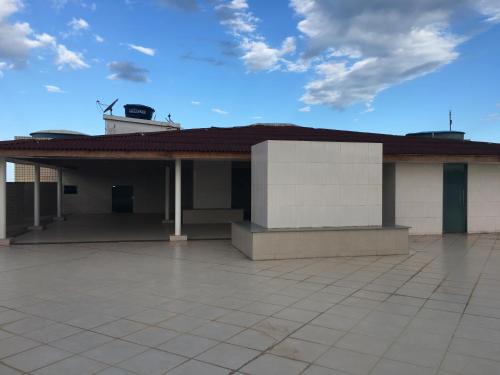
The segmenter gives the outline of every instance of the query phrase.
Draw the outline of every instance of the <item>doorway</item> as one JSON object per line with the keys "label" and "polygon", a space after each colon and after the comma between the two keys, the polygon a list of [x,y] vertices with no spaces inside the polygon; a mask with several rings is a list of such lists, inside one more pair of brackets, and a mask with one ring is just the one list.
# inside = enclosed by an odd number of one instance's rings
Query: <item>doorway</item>
{"label": "doorway", "polygon": [[443,233],[463,233],[467,232],[467,165],[454,163],[450,164],[444,164],[443,183]]}
{"label": "doorway", "polygon": [[112,213],[133,213],[133,202],[134,198],[133,191],[133,186],[127,185],[113,185],[112,190]]}

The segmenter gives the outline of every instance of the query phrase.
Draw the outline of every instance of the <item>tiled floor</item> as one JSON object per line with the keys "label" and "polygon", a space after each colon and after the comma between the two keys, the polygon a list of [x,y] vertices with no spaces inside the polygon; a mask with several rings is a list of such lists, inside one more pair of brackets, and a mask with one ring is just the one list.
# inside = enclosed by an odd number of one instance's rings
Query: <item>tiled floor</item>
{"label": "tiled floor", "polygon": [[[164,241],[169,239],[169,235],[174,233],[174,223],[162,224],[163,216],[159,214],[133,214],[122,213],[118,214],[77,214],[68,216],[65,221],[44,221],[45,231],[26,231],[19,233],[20,227],[8,228],[8,235],[15,236],[12,241],[17,244],[34,244],[100,242],[129,241]],[[183,233],[191,239],[230,239],[231,224],[183,224]]]}
{"label": "tiled floor", "polygon": [[53,245],[20,245],[0,249],[0,374],[72,375],[163,374],[284,374],[333,375],[500,374],[500,234],[438,237],[412,237],[410,256],[366,257],[253,262],[246,259],[225,241],[192,241],[182,244],[160,242]]}

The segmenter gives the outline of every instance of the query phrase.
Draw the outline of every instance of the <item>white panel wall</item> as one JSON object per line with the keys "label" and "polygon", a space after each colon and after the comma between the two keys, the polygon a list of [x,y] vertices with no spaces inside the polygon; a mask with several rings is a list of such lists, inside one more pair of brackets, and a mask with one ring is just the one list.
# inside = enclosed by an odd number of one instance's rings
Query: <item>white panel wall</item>
{"label": "white panel wall", "polygon": [[396,163],[395,176],[396,193],[395,200],[395,207],[396,225],[410,226],[410,234],[442,234],[443,188],[443,165],[440,163]]}
{"label": "white panel wall", "polygon": [[231,161],[194,161],[193,168],[193,206],[195,209],[218,208],[231,208]]}
{"label": "white panel wall", "polygon": [[468,232],[472,233],[485,232],[500,232],[500,165],[496,164],[468,164]]}
{"label": "white panel wall", "polygon": [[324,227],[381,225],[382,219],[382,145],[373,143],[306,142],[300,141],[267,141],[252,147],[252,222],[270,228]]}

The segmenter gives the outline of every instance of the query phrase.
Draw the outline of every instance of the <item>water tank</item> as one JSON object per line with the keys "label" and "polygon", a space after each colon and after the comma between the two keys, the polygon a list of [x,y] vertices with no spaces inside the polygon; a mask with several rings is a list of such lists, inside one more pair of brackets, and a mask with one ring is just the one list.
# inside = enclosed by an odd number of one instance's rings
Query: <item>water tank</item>
{"label": "water tank", "polygon": [[154,109],[148,106],[137,104],[128,104],[124,105],[125,112],[125,116],[130,118],[134,118],[147,120],[151,120],[155,111]]}
{"label": "water tank", "polygon": [[460,140],[464,140],[464,138],[465,132],[457,131],[425,131],[423,132],[409,133],[405,136],[417,137],[436,138],[441,139]]}

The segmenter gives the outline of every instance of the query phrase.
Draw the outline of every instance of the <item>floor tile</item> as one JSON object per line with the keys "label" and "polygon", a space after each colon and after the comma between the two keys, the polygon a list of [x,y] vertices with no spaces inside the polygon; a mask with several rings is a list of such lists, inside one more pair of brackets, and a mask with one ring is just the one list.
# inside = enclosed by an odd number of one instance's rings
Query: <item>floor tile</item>
{"label": "floor tile", "polygon": [[232,372],[228,370],[217,366],[195,360],[191,360],[166,373],[169,375],[227,375]]}
{"label": "floor tile", "polygon": [[46,345],[42,345],[4,359],[3,362],[9,366],[25,372],[30,372],[32,371],[59,361],[72,355],[71,353],[64,351]]}
{"label": "floor tile", "polygon": [[89,375],[94,374],[98,371],[103,369],[107,367],[107,365],[95,361],[84,357],[78,356],[73,356],[33,372],[33,375]]}
{"label": "floor tile", "polygon": [[295,360],[307,362],[312,363],[327,350],[328,346],[316,343],[309,342],[292,338],[287,338],[272,348],[271,353],[279,356],[284,357]]}
{"label": "floor tile", "polygon": [[92,331],[116,338],[120,338],[143,329],[147,327],[147,326],[141,323],[136,322],[124,319],[120,319],[97,327],[92,329]]}
{"label": "floor tile", "polygon": [[264,332],[258,331],[251,329],[247,329],[229,339],[228,343],[237,345],[252,349],[257,350],[263,351],[267,349],[271,346],[278,342],[278,340],[268,335]]}
{"label": "floor tile", "polygon": [[0,359],[16,354],[35,347],[40,345],[40,343],[20,336],[12,336],[0,341]]}
{"label": "floor tile", "polygon": [[196,359],[230,369],[237,369],[257,356],[259,352],[254,350],[224,343],[220,344],[198,356]]}
{"label": "floor tile", "polygon": [[364,375],[368,374],[378,361],[379,357],[336,348],[332,348],[322,355],[315,363],[321,366],[327,367],[346,372],[357,375]]}
{"label": "floor tile", "polygon": [[117,366],[138,374],[145,375],[160,375],[186,361],[186,358],[154,349],[150,349],[125,361],[118,364]]}
{"label": "floor tile", "polygon": [[159,347],[159,349],[169,352],[188,357],[194,357],[201,353],[218,344],[217,341],[201,337],[195,336],[188,334],[183,334],[172,339],[168,341]]}
{"label": "floor tile", "polygon": [[156,347],[179,335],[180,333],[162,328],[158,327],[149,327],[139,331],[138,331],[122,338],[122,340],[132,342],[141,345],[152,347]]}
{"label": "floor tile", "polygon": [[104,363],[112,365],[116,364],[138,354],[147,350],[149,348],[135,344],[120,340],[115,340],[80,354],[84,356]]}
{"label": "floor tile", "polygon": [[306,325],[295,332],[290,336],[292,337],[304,340],[318,343],[330,346],[334,345],[346,332],[313,325]]}
{"label": "floor tile", "polygon": [[259,357],[243,367],[241,371],[247,373],[255,375],[291,375],[300,374],[307,366],[305,363],[275,356],[267,354]]}
{"label": "floor tile", "polygon": [[148,309],[132,315],[127,317],[127,319],[137,322],[150,325],[154,325],[173,317],[176,315],[175,313],[157,309]]}
{"label": "floor tile", "polygon": [[219,322],[211,321],[196,329],[191,332],[192,334],[216,340],[222,341],[226,341],[231,337],[242,331],[244,328]]}
{"label": "floor tile", "polygon": [[102,345],[107,342],[114,341],[111,337],[88,331],[83,331],[76,334],[57,341],[51,342],[51,346],[54,346],[61,349],[69,351],[73,353],[80,353]]}

